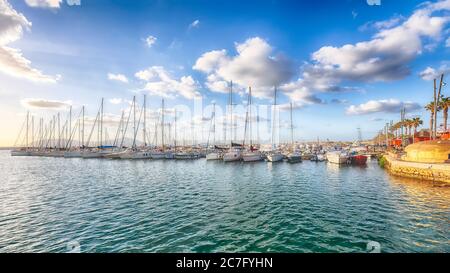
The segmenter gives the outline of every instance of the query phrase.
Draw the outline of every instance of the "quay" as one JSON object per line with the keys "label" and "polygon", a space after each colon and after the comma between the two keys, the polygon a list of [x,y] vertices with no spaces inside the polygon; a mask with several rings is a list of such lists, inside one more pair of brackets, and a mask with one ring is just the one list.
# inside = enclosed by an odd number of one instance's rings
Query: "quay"
{"label": "quay", "polygon": [[450,183],[450,166],[449,162],[450,154],[450,140],[431,140],[412,144],[406,147],[404,154],[388,152],[383,156],[384,166],[389,173],[393,175],[398,176],[436,182]]}

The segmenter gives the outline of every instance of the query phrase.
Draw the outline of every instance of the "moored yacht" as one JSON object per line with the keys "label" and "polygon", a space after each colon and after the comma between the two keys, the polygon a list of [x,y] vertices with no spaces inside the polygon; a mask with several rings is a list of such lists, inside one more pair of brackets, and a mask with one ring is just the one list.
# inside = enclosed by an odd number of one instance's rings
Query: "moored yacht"
{"label": "moored yacht", "polygon": [[328,161],[328,162],[338,164],[347,164],[349,158],[347,154],[340,151],[335,151],[331,152],[327,152],[326,156]]}

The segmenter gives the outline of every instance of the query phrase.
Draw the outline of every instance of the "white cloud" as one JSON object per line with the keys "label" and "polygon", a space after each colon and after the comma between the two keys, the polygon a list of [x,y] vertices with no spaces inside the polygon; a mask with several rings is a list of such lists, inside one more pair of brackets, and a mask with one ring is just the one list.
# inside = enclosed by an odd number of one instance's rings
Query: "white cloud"
{"label": "white cloud", "polygon": [[422,107],[418,103],[410,102],[411,101],[402,102],[398,100],[394,99],[389,99],[385,100],[371,100],[365,103],[357,105],[350,105],[346,110],[347,115],[360,115],[376,113],[380,112],[391,113],[399,113],[402,108],[404,108],[408,111],[414,111],[419,109]]}
{"label": "white cloud", "polygon": [[109,80],[119,81],[124,83],[128,83],[128,79],[125,75],[121,74],[118,74],[108,73],[108,75],[107,75]]}
{"label": "white cloud", "polygon": [[195,28],[199,27],[200,22],[198,19],[194,21],[189,25],[189,28]]}
{"label": "white cloud", "polygon": [[207,75],[207,79],[206,86],[216,92],[226,92],[227,88],[228,82],[232,81],[239,88],[246,88],[251,85],[254,97],[267,97],[271,96],[273,87],[289,81],[292,77],[294,73],[291,61],[279,54],[275,56],[273,54],[273,48],[264,40],[258,37],[248,39],[242,43],[236,43],[235,46],[237,53],[235,56],[230,56],[226,50],[214,50],[203,54],[196,62],[193,69],[203,72]]}
{"label": "white cloud", "polygon": [[30,80],[41,82],[49,82],[53,83],[57,81],[60,76],[51,76],[45,75],[39,70],[31,67],[31,62],[23,56],[21,50],[6,46],[9,44],[21,38],[24,31],[22,30],[31,28],[31,22],[29,22],[23,14],[19,13],[15,10],[12,7],[6,0],[0,0],[0,71],[7,74],[15,77],[26,78]]}
{"label": "white cloud", "polygon": [[60,4],[62,3],[62,0],[25,0],[26,4],[31,7],[50,8],[57,9],[55,8],[60,8]]}
{"label": "white cloud", "polygon": [[146,44],[149,48],[153,46],[156,43],[157,39],[157,38],[151,35],[149,36],[145,39]]}
{"label": "white cloud", "polygon": [[69,108],[72,104],[72,102],[70,101],[65,101],[51,100],[39,98],[28,98],[21,100],[21,103],[24,107],[29,108],[38,108],[43,109],[58,110],[65,109]]}
{"label": "white cloud", "polygon": [[373,29],[380,30],[385,29],[392,28],[399,25],[400,23],[404,21],[404,17],[400,15],[396,15],[391,18],[387,20],[374,22],[372,21],[366,23],[358,29],[361,31],[364,31],[369,29]]}
{"label": "white cloud", "polygon": [[161,66],[153,66],[141,71],[138,71],[135,75],[137,78],[145,82],[144,90],[148,91],[150,94],[168,98],[174,98],[180,95],[185,98],[192,99],[201,95],[197,90],[199,87],[198,83],[190,76],[183,76],[178,80],[173,78],[172,75]]}
{"label": "white cloud", "polygon": [[422,79],[429,81],[434,79],[438,76],[438,72],[433,68],[431,67],[427,67],[426,69],[421,72],[419,74]]}
{"label": "white cloud", "polygon": [[419,75],[423,80],[430,81],[434,80],[439,78],[441,74],[446,74],[450,72],[450,67],[445,63],[444,63],[437,69],[430,67],[428,67],[419,73]]}
{"label": "white cloud", "polygon": [[109,102],[112,104],[116,104],[114,105],[121,104],[123,101],[123,99],[119,98],[112,98],[108,100],[110,101]]}

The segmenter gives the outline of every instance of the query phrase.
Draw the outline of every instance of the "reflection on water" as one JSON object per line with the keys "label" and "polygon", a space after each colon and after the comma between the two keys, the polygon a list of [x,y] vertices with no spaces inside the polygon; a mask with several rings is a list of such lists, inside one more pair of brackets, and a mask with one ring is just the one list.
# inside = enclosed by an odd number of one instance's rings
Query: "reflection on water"
{"label": "reflection on water", "polygon": [[27,157],[11,158],[8,152],[0,152],[0,166],[3,180],[0,184],[0,252],[42,251],[61,252],[67,251],[69,243],[89,252],[221,252],[225,251],[282,252],[364,252],[368,241],[380,242],[382,252],[449,252],[450,188],[401,178],[391,177],[373,161],[364,168],[306,161],[296,164],[259,162],[250,164],[197,161],[148,161],[94,160]]}

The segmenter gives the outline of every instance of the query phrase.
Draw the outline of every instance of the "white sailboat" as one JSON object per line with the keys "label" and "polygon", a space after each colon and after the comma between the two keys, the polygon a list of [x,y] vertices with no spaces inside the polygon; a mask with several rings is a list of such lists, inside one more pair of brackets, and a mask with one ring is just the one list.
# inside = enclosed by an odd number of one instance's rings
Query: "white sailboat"
{"label": "white sailboat", "polygon": [[223,156],[223,161],[225,162],[240,161],[242,158],[242,152],[241,148],[234,145],[233,144],[233,126],[234,128],[233,121],[233,97],[232,88],[233,84],[234,83],[230,82],[229,104],[230,120],[230,137],[231,143],[230,148]]}
{"label": "white sailboat", "polygon": [[28,139],[29,133],[29,112],[27,112],[25,123],[22,125],[22,129],[20,131],[15,144],[14,146],[16,146],[17,142],[17,140],[21,138],[21,134],[24,126],[26,126],[25,139],[25,143],[24,147],[17,148],[12,150],[11,152],[11,156],[28,156],[30,155]]}
{"label": "white sailboat", "polygon": [[249,128],[249,133],[250,145],[249,149],[243,152],[242,156],[242,160],[245,162],[251,162],[260,161],[264,158],[263,157],[260,151],[255,149],[252,142],[253,142],[252,137],[252,122],[251,108],[252,102],[251,87],[249,87],[249,92],[247,104],[246,119],[245,119],[244,140],[244,145],[243,145],[245,148],[245,140],[247,132],[247,128]]}
{"label": "white sailboat", "polygon": [[211,130],[212,129],[213,133],[213,145],[214,149],[206,154],[206,160],[219,160],[222,158],[222,154],[221,153],[216,147],[216,142],[215,140],[216,136],[216,132],[215,130],[216,126],[215,121],[216,123],[215,114],[215,103],[213,103],[213,111],[211,119],[212,128],[211,127],[208,133],[207,147],[209,147],[209,142]]}
{"label": "white sailboat", "polygon": [[104,98],[102,98],[100,108],[98,112],[87,141],[86,146],[89,147],[90,140],[94,131],[97,125],[98,132],[97,130],[98,144],[98,146],[96,147],[91,148],[83,149],[82,156],[82,158],[101,158],[106,156],[112,152],[103,148],[103,112]]}
{"label": "white sailboat", "polygon": [[271,140],[272,146],[272,150],[267,156],[267,161],[272,162],[278,162],[283,160],[284,159],[284,155],[279,151],[276,148],[274,141],[275,135],[274,137],[275,131],[275,127],[276,109],[276,105],[277,91],[275,86],[274,91],[274,99],[272,119],[272,135]]}
{"label": "white sailboat", "polygon": [[291,163],[297,163],[302,162],[302,160],[301,153],[296,150],[295,149],[294,145],[293,128],[293,121],[292,112],[293,108],[292,105],[292,101],[290,104],[290,120],[291,138],[291,151],[286,157],[288,162]]}

